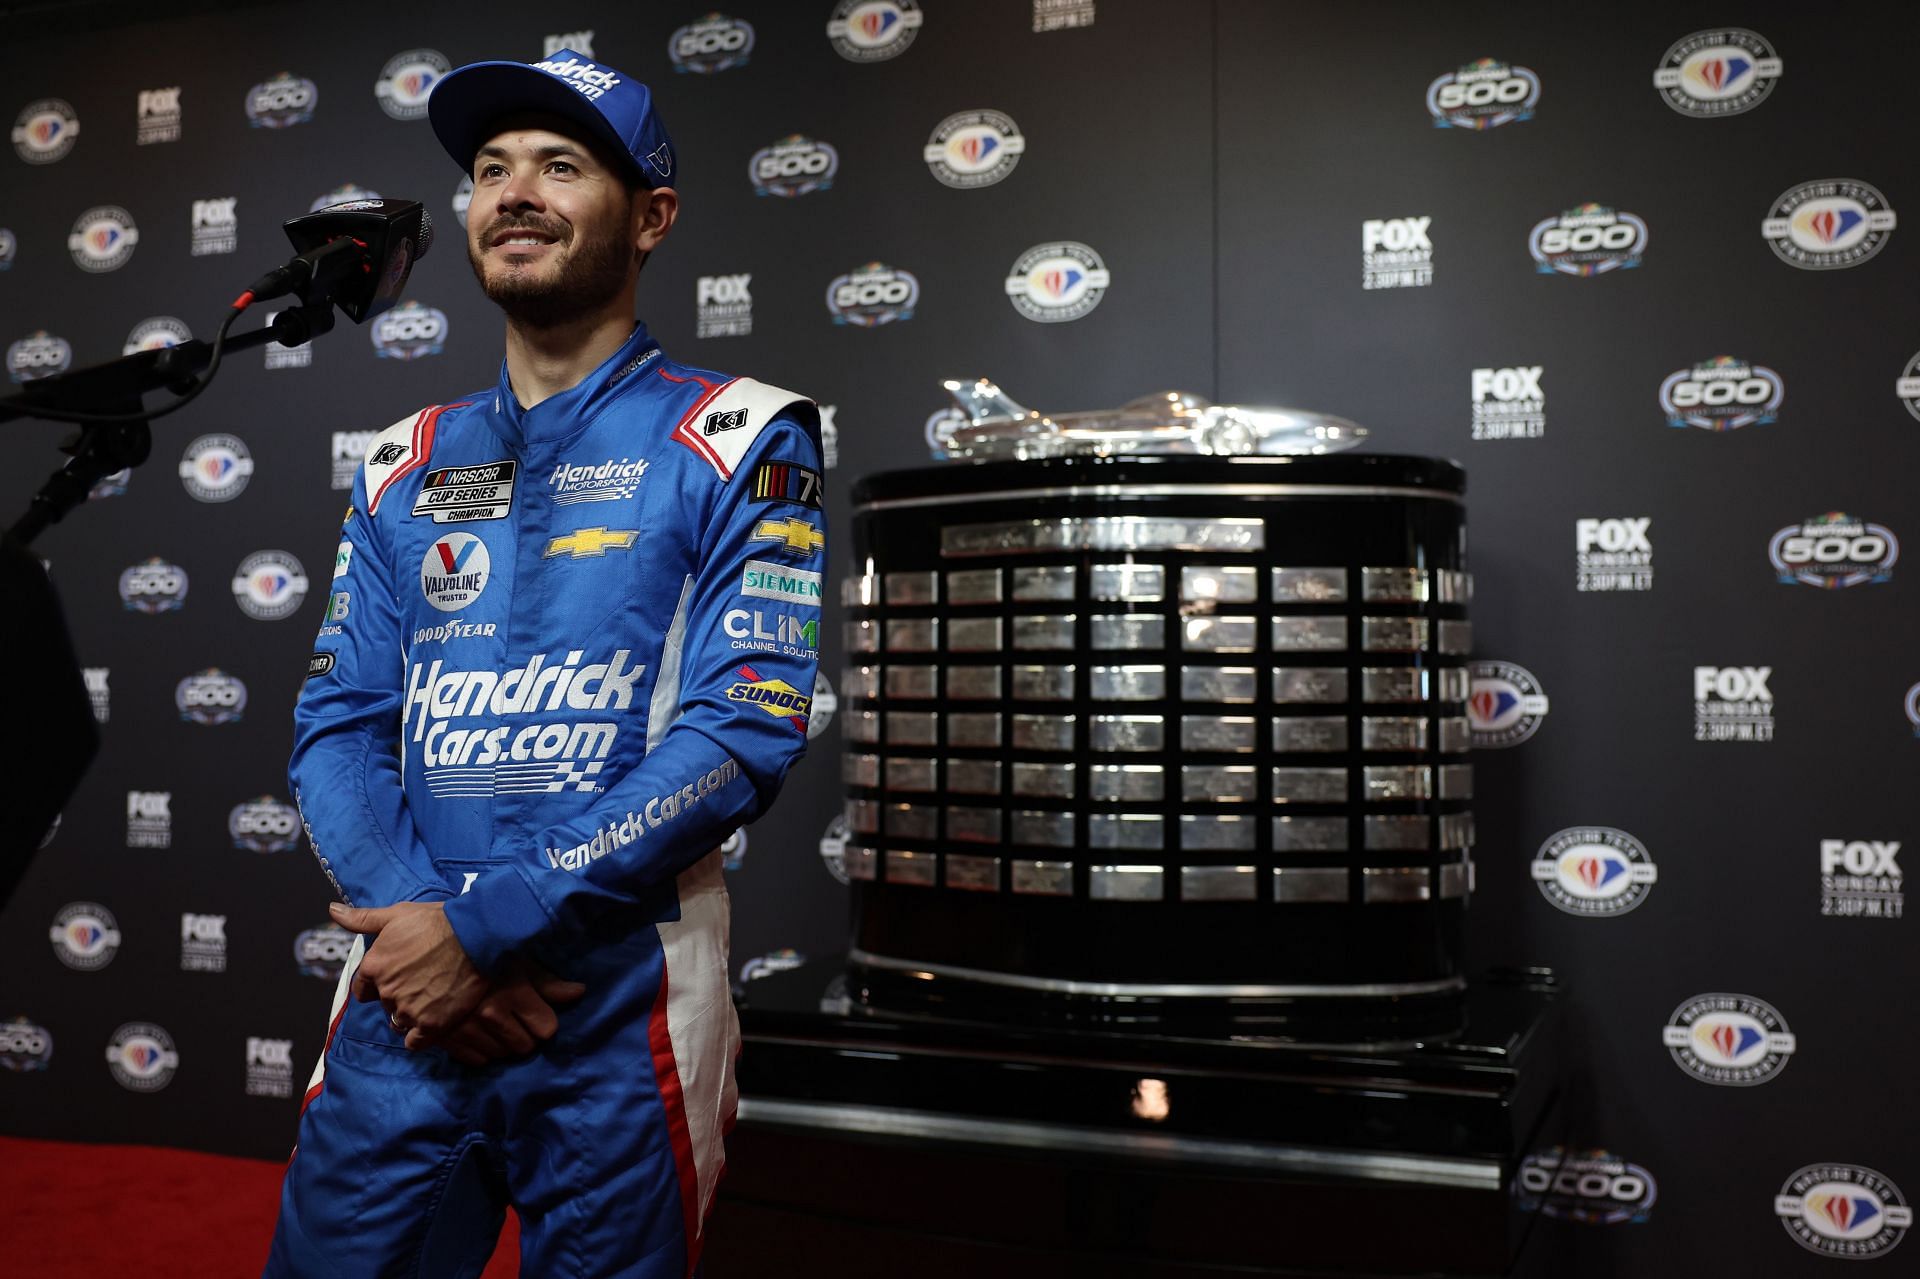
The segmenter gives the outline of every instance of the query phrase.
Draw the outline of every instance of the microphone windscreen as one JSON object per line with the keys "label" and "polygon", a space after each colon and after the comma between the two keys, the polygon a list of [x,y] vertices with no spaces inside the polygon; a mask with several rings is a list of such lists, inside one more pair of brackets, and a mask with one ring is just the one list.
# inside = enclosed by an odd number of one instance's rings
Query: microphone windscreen
{"label": "microphone windscreen", "polygon": [[421,228],[415,255],[416,259],[425,257],[434,240],[434,227],[430,214],[423,208],[421,212]]}

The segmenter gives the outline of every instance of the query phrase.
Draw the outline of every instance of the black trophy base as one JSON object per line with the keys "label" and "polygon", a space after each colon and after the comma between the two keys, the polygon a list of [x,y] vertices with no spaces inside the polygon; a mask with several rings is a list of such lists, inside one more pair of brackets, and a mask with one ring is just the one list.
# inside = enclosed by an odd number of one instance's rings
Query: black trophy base
{"label": "black trophy base", "polygon": [[1469,987],[1459,1030],[1443,1038],[1388,1045],[1318,1044],[1246,1030],[1226,1035],[1110,1023],[994,1024],[974,1009],[888,1011],[851,998],[838,960],[757,979],[742,994],[741,1107],[706,1254],[709,1279],[777,1273],[942,1276],[1156,1278],[1184,1275],[1507,1275],[1533,1223],[1513,1191],[1523,1157],[1559,1141],[1562,1077],[1557,994],[1550,973],[1499,974]]}

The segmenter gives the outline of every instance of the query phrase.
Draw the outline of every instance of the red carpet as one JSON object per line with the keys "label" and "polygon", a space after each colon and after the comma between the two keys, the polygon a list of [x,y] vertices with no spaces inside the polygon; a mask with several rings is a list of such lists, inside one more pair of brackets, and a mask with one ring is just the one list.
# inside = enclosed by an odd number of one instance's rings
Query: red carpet
{"label": "red carpet", "polygon": [[[283,1164],[149,1147],[96,1145],[0,1138],[0,1268],[7,1274],[45,1279],[97,1279],[102,1273],[134,1273],[146,1279],[237,1279],[259,1275],[273,1231]],[[507,1228],[483,1279],[511,1279],[518,1274],[517,1221],[509,1214]]]}

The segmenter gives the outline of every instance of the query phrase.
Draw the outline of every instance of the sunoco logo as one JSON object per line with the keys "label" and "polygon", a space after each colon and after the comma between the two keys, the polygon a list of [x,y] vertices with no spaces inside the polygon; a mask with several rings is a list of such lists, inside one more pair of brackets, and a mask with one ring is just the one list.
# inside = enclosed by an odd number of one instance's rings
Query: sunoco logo
{"label": "sunoco logo", "polygon": [[1657,1183],[1647,1170],[1601,1149],[1569,1151],[1556,1147],[1548,1151],[1529,1155],[1521,1163],[1515,1189],[1522,1211],[1537,1211],[1543,1216],[1599,1226],[1646,1222],[1657,1197]]}
{"label": "sunoco logo", "polygon": [[758,707],[773,717],[786,719],[802,732],[806,732],[808,716],[811,710],[811,698],[783,680],[763,678],[749,666],[741,666],[737,672],[743,679],[729,687],[726,693],[727,700]]}
{"label": "sunoco logo", "polygon": [[1878,1172],[1860,1165],[1829,1163],[1804,1166],[1789,1177],[1774,1200],[1774,1209],[1788,1233],[1806,1249],[1826,1256],[1853,1259],[1879,1258],[1897,1246],[1913,1223],[1913,1212],[1897,1186]]}
{"label": "sunoco logo", "polygon": [[1491,58],[1483,58],[1436,78],[1427,89],[1426,104],[1436,127],[1481,131],[1531,118],[1541,93],[1539,76],[1528,68],[1509,65]]}
{"label": "sunoco logo", "polygon": [[[629,663],[630,649],[619,649],[607,663],[584,664],[585,650],[571,650],[557,663],[541,652],[513,669],[452,670],[441,660],[410,665],[402,728],[410,727],[429,789],[439,798],[521,793],[592,792],[601,788],[597,780],[618,738],[620,724],[611,720],[573,722],[544,718],[563,711],[625,710],[635,704],[636,686],[647,670],[643,664]],[[500,722],[541,715],[537,722]]]}
{"label": "sunoco logo", "polygon": [[1632,835],[1611,827],[1579,827],[1560,831],[1541,845],[1531,866],[1532,877],[1545,899],[1566,913],[1589,917],[1613,917],[1629,912],[1643,902],[1657,879],[1657,870],[1644,845]]}
{"label": "sunoco logo", "polygon": [[1659,400],[1670,427],[1690,426],[1719,433],[1747,426],[1774,422],[1784,396],[1784,382],[1775,371],[1724,355],[1669,374],[1660,385]]}
{"label": "sunoco logo", "polygon": [[215,668],[209,668],[181,680],[176,687],[176,707],[183,720],[206,725],[215,725],[239,721],[243,716],[248,696],[246,687],[242,681]]}
{"label": "sunoco logo", "polygon": [[115,1080],[127,1089],[138,1092],[155,1092],[166,1088],[181,1063],[173,1042],[165,1029],[151,1023],[136,1022],[122,1025],[113,1033],[106,1050],[106,1061]]}
{"label": "sunoco logo", "polygon": [[1471,690],[1467,703],[1468,716],[1475,749],[1483,749],[1515,746],[1529,739],[1538,729],[1549,709],[1549,702],[1538,681],[1528,670],[1514,663],[1496,660],[1470,662]]}
{"label": "sunoco logo", "polygon": [[330,192],[315,199],[310,205],[309,212],[314,212],[343,203],[381,200],[379,193],[350,184],[335,188]]}
{"label": "sunoco logo", "polygon": [[409,121],[424,118],[427,112],[427,102],[433,86],[451,70],[451,64],[443,55],[433,49],[414,49],[397,54],[386,63],[374,87],[376,98],[383,111],[396,120]]}
{"label": "sunoco logo", "polygon": [[920,293],[918,280],[912,273],[891,267],[876,261],[857,268],[831,281],[826,292],[826,304],[836,323],[870,328],[911,318]]}
{"label": "sunoco logo", "polygon": [[0,1023],[0,1069],[16,1072],[43,1070],[50,1064],[54,1043],[49,1031],[23,1017],[16,1017],[10,1021]]}
{"label": "sunoco logo", "polygon": [[1670,46],[1652,80],[1669,106],[1685,115],[1704,118],[1732,115],[1754,108],[1770,94],[1784,67],[1768,41],[1751,31],[1735,27],[1694,32]]}
{"label": "sunoco logo", "polygon": [[755,32],[750,22],[713,13],[696,22],[676,29],[670,37],[668,52],[675,71],[702,74],[712,74],[746,64],[755,42]]}
{"label": "sunoco logo", "polygon": [[154,614],[181,609],[188,592],[189,578],[184,570],[155,556],[123,571],[119,579],[119,592],[126,609]]}
{"label": "sunoco logo", "polygon": [[107,908],[97,903],[82,901],[68,904],[57,913],[50,929],[50,936],[56,956],[67,967],[81,971],[96,971],[111,962],[123,939],[115,918]]}
{"label": "sunoco logo", "polygon": [[447,316],[440,310],[410,300],[376,318],[372,331],[372,340],[377,356],[408,361],[440,353],[443,348],[448,328]]}
{"label": "sunoco logo", "polygon": [[1539,273],[1588,277],[1640,265],[1649,236],[1645,221],[1633,213],[1620,212],[1589,202],[1537,223],[1530,233],[1528,246]]}
{"label": "sunoco logo", "polygon": [[300,825],[297,809],[272,797],[263,795],[253,800],[237,804],[230,812],[227,829],[236,849],[264,853],[288,851],[296,847]]}
{"label": "sunoco logo", "polygon": [[76,264],[89,273],[103,273],[117,270],[129,260],[139,240],[139,234],[130,214],[120,206],[96,206],[85,211],[76,220],[66,242]]}
{"label": "sunoco logo", "polygon": [[428,548],[421,563],[421,584],[424,597],[435,609],[445,612],[461,611],[478,599],[490,577],[490,555],[485,543],[471,533],[455,532],[435,541]]}
{"label": "sunoco logo", "polygon": [[12,343],[7,351],[7,365],[10,378],[18,384],[61,373],[70,366],[72,358],[71,347],[64,339],[54,336],[42,329]]}
{"label": "sunoco logo", "polygon": [[943,184],[958,189],[973,189],[997,184],[1012,174],[1025,150],[1026,140],[1011,116],[992,110],[971,110],[948,116],[935,127],[923,150],[923,157],[934,177]]}
{"label": "sunoco logo", "polygon": [[1882,194],[1870,185],[1849,178],[1806,182],[1781,194],[1763,221],[1762,234],[1778,257],[1797,268],[1812,270],[1835,269],[1859,265],[1879,252],[1898,220]]}
{"label": "sunoco logo", "polygon": [[1764,1001],[1740,994],[1707,994],[1694,997],[1677,1008],[1662,1031],[1662,1040],[1676,1064],[1702,1082],[1727,1086],[1751,1086],[1765,1083],[1778,1074],[1796,1048],[1796,1040],[1777,1011]]}
{"label": "sunoco logo", "polygon": [[915,0],[839,0],[827,25],[827,35],[835,51],[842,57],[855,62],[873,62],[897,57],[910,46],[925,19]]}
{"label": "sunoco logo", "polygon": [[71,150],[77,140],[79,123],[70,105],[60,99],[44,99],[32,103],[21,111],[13,127],[11,137],[18,155],[29,164],[49,164],[64,158]]}
{"label": "sunoco logo", "polygon": [[229,501],[244,491],[254,470],[254,463],[243,441],[229,434],[209,434],[197,438],[188,445],[178,466],[178,473],[188,493],[198,501],[212,503]]}
{"label": "sunoco logo", "polygon": [[183,321],[170,316],[156,316],[143,321],[130,332],[123,345],[123,355],[131,355],[143,351],[169,348],[191,340],[191,331]]}
{"label": "sunoco logo", "polygon": [[323,926],[302,931],[296,937],[293,948],[294,958],[301,974],[330,981],[338,981],[355,940],[355,935],[336,925],[329,923]]}
{"label": "sunoco logo", "polygon": [[1042,322],[1065,322],[1080,319],[1097,307],[1111,283],[1111,275],[1100,256],[1088,246],[1074,241],[1038,245],[1018,257],[1005,282],[1005,290],[1016,310],[1029,319]]}
{"label": "sunoco logo", "polygon": [[1767,554],[1782,584],[1800,583],[1829,590],[1887,581],[1900,554],[1897,538],[1885,527],[1836,511],[1778,530],[1770,540]]}
{"label": "sunoco logo", "polygon": [[755,152],[749,163],[749,175],[758,196],[794,197],[830,188],[839,163],[838,151],[830,144],[793,134]]}
{"label": "sunoco logo", "polygon": [[245,105],[250,124],[256,127],[284,128],[311,120],[317,103],[317,88],[312,80],[295,77],[283,72],[279,76],[255,86],[248,92]]}
{"label": "sunoco logo", "polygon": [[268,550],[253,553],[241,562],[230,585],[241,610],[256,620],[279,620],[294,613],[304,600],[309,583],[300,562],[285,551]]}

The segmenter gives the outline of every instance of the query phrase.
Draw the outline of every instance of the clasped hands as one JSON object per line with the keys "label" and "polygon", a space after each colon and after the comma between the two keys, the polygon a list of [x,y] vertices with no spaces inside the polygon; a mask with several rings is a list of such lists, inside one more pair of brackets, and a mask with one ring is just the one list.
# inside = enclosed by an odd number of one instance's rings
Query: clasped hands
{"label": "clasped hands", "polygon": [[369,948],[354,977],[351,993],[355,1001],[380,1001],[396,1031],[404,1032],[407,1049],[443,1048],[457,1061],[474,1066],[527,1054],[559,1029],[554,1005],[571,1003],[585,994],[585,985],[557,978],[532,962],[520,962],[498,979],[489,979],[473,966],[438,903],[405,902],[378,909],[353,908],[336,902],[329,907],[334,922],[381,944]]}

